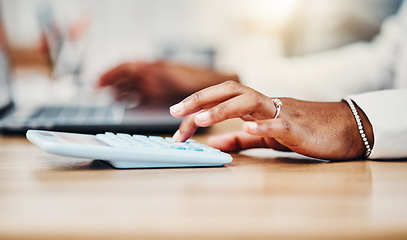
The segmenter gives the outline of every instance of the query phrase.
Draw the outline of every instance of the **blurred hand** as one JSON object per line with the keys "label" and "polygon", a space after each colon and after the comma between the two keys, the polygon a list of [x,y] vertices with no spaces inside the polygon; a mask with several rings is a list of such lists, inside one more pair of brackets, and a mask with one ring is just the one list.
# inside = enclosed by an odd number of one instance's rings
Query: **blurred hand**
{"label": "blurred hand", "polygon": [[114,95],[118,99],[125,98],[128,94],[132,94],[136,93],[141,94],[144,100],[160,102],[177,101],[187,96],[192,93],[209,86],[214,85],[229,80],[239,81],[237,76],[218,73],[208,69],[194,67],[162,61],[150,63],[138,61],[140,62],[134,62],[124,63],[110,70],[101,76],[97,84],[98,87],[112,87]]}
{"label": "blurred hand", "polygon": [[[272,99],[250,88],[235,82],[230,81],[205,89],[193,94],[170,108],[171,114],[176,117],[185,117],[177,132],[174,136],[174,141],[184,141],[193,135],[198,127],[206,127],[230,118],[240,118],[247,122],[243,126],[243,131],[213,137],[208,140],[208,145],[224,151],[236,151],[250,148],[267,147],[282,151],[292,151],[312,157],[335,160],[354,159],[363,156],[365,149],[352,113],[347,104],[343,102],[310,102],[287,98],[279,98],[283,103],[279,117],[273,120],[276,110]],[[363,112],[359,109],[360,114],[370,143],[373,143],[373,133],[371,125]]]}

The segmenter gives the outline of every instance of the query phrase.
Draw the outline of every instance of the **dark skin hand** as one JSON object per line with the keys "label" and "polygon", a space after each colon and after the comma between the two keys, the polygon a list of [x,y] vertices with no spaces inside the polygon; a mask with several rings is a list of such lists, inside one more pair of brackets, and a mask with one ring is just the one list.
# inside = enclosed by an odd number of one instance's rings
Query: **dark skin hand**
{"label": "dark skin hand", "polygon": [[[308,156],[322,159],[337,160],[345,160],[361,158],[364,154],[365,148],[352,113],[346,102],[317,102],[303,101],[290,98],[280,98],[283,104],[280,115],[275,119],[276,108],[271,98],[243,85],[233,81],[229,81],[218,85],[207,88],[193,94],[170,108],[171,114],[176,117],[185,117],[177,132],[174,136],[175,141],[185,141],[193,135],[198,127],[206,127],[231,118],[240,118],[246,121],[242,131],[211,137],[208,141],[208,145],[224,151],[237,151],[252,148],[270,148],[282,151],[293,151]],[[363,111],[358,109],[370,146],[374,143],[372,126]]]}
{"label": "dark skin hand", "polygon": [[150,63],[139,61],[137,62],[131,62],[120,64],[102,75],[97,83],[97,87],[112,87],[113,93],[117,99],[124,99],[128,96],[137,93],[141,94],[143,99],[148,102],[154,101],[166,103],[178,101],[192,93],[207,87],[221,83],[227,80],[239,81],[237,75],[233,74],[223,74],[208,69],[188,66],[164,61],[159,61]]}

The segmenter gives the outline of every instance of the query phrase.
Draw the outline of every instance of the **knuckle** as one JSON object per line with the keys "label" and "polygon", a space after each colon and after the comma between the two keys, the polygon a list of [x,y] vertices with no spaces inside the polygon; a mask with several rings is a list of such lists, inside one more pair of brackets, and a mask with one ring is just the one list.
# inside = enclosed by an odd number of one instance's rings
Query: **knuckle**
{"label": "knuckle", "polygon": [[212,109],[207,110],[208,114],[211,116],[211,121],[215,121],[219,118],[221,113],[222,113],[221,106],[218,106],[214,107],[210,108]]}
{"label": "knuckle", "polygon": [[225,84],[229,86],[235,86],[237,83],[236,82],[231,80],[227,80],[226,82],[225,80]]}
{"label": "knuckle", "polygon": [[127,62],[129,63],[125,63],[121,65],[121,70],[129,76],[131,76],[136,75],[138,70],[136,66],[134,66],[136,65],[131,63]]}
{"label": "knuckle", "polygon": [[214,107],[207,111],[210,112],[211,120],[213,122],[218,122],[224,120],[229,119],[231,114],[227,111],[227,107],[225,105],[221,104],[219,105]]}
{"label": "knuckle", "polygon": [[284,129],[282,129],[285,134],[286,132],[286,134],[290,132],[292,127],[291,128],[291,124],[286,120],[282,120],[282,128]]}
{"label": "knuckle", "polygon": [[217,106],[212,109],[212,114],[216,116],[222,116],[228,111],[226,111],[227,109],[225,105],[221,104]]}
{"label": "knuckle", "polygon": [[256,104],[262,103],[262,100],[260,94],[257,94],[259,93],[253,91],[249,91],[247,94],[249,99],[250,99],[250,101]]}
{"label": "knuckle", "polygon": [[242,86],[238,83],[234,81],[230,80],[229,80],[225,82],[224,81],[224,86],[225,84],[226,88],[233,90],[235,90],[235,91],[240,89],[241,87]]}
{"label": "knuckle", "polygon": [[193,94],[190,96],[190,102],[194,104],[198,104],[200,102],[201,98],[201,94],[202,93],[198,92]]}
{"label": "knuckle", "polygon": [[179,128],[181,132],[186,131],[187,131],[191,128],[194,127],[195,123],[194,122],[194,116],[192,115],[187,115],[189,116],[185,117],[181,124]]}
{"label": "knuckle", "polygon": [[135,65],[129,62],[127,62],[122,64],[119,66],[119,67],[123,69],[129,70],[133,70],[135,69]]}
{"label": "knuckle", "polygon": [[252,110],[257,110],[264,106],[265,102],[264,103],[264,99],[262,95],[254,91],[251,91],[245,94],[247,94],[248,101],[250,101],[250,108],[254,109]]}

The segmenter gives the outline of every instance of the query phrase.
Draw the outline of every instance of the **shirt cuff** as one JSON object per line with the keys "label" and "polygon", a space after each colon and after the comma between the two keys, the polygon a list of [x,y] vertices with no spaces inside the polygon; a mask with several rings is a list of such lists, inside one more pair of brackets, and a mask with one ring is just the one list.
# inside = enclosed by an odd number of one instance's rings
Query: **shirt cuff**
{"label": "shirt cuff", "polygon": [[374,138],[374,142],[371,154],[369,158],[373,159],[394,158],[407,158],[407,89],[395,89],[393,90],[386,90],[371,92],[355,95],[348,96],[349,99],[353,100],[368,118],[373,128]]}

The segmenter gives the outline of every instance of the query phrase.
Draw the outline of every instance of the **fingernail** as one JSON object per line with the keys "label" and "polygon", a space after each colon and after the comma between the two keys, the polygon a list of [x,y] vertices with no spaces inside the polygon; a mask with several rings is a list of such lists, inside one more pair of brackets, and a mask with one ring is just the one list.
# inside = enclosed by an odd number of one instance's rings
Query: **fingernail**
{"label": "fingernail", "polygon": [[174,142],[177,142],[179,139],[180,135],[180,131],[178,129],[175,134],[174,134],[172,138]]}
{"label": "fingernail", "polygon": [[246,122],[246,123],[250,130],[257,130],[258,128],[258,124],[255,122]]}
{"label": "fingernail", "polygon": [[170,107],[170,111],[175,112],[179,112],[183,110],[184,106],[183,102],[179,102],[181,103],[178,103]]}
{"label": "fingernail", "polygon": [[209,119],[210,115],[211,114],[207,111],[204,112],[196,115],[196,118],[201,121],[205,121]]}

